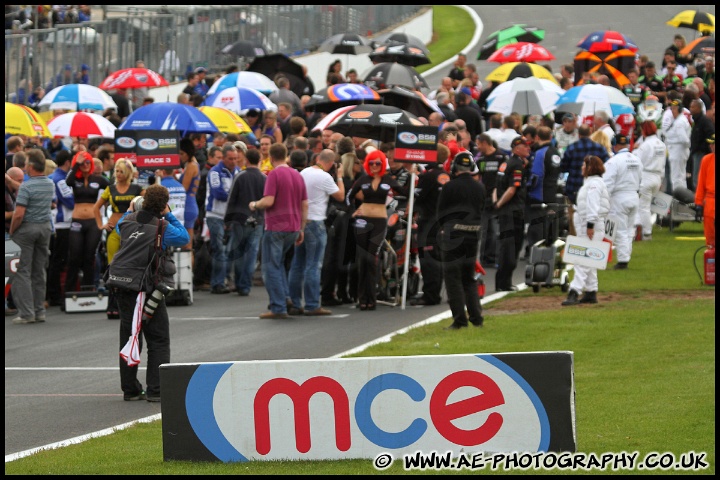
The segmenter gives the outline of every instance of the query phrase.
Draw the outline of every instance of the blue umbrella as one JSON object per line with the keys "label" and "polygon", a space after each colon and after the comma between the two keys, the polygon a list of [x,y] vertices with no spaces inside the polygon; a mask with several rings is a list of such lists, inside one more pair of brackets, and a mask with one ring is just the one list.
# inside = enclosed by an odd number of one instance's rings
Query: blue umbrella
{"label": "blue umbrella", "polygon": [[266,95],[278,90],[278,88],[272,80],[265,75],[261,73],[249,71],[240,71],[224,75],[214,82],[208,91],[208,96],[227,88],[236,87],[244,87],[256,90]]}
{"label": "blue umbrella", "polygon": [[363,103],[381,103],[381,96],[373,89],[363,84],[341,83],[329,86],[313,94],[304,108],[308,111],[312,111],[329,113],[343,106],[350,105],[355,105]]}
{"label": "blue umbrella", "polygon": [[63,110],[97,110],[101,111],[110,108],[118,109],[115,101],[104,91],[95,86],[83,84],[69,84],[54,88],[45,95],[38,105],[42,107],[46,106],[52,110],[62,109]]}
{"label": "blue umbrella", "polygon": [[628,97],[621,91],[617,88],[598,84],[585,84],[587,85],[576,86],[571,88],[561,95],[556,101],[557,111],[571,112],[583,116],[593,115],[598,111],[602,110],[614,117],[623,114],[634,113],[634,108]]}
{"label": "blue umbrella", "polygon": [[179,130],[183,137],[190,133],[214,133],[219,131],[206,115],[195,107],[183,104],[164,102],[156,102],[139,108],[130,114],[120,126],[119,130]]}
{"label": "blue umbrella", "polygon": [[210,95],[204,100],[203,105],[217,107],[225,108],[238,114],[243,115],[248,109],[267,110],[277,111],[277,106],[259,91],[250,88],[240,87],[230,87]]}

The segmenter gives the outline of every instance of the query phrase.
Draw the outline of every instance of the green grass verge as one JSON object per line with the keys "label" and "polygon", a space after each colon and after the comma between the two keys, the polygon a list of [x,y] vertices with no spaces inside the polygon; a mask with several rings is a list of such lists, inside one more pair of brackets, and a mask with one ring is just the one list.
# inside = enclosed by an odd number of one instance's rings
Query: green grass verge
{"label": "green grass verge", "polygon": [[[575,362],[577,441],[579,452],[640,452],[640,458],[651,452],[707,452],[708,469],[690,473],[715,474],[715,309],[714,288],[703,286],[693,264],[696,250],[702,245],[702,225],[685,223],[671,233],[656,226],[652,242],[636,243],[629,271],[599,271],[600,304],[567,308],[558,307],[564,296],[557,288],[534,293],[525,290],[485,307],[486,327],[445,333],[439,324],[416,328],[385,342],[354,356],[380,356],[573,350]],[[135,426],[108,436],[6,463],[5,474],[196,475],[210,474],[285,475],[319,475],[406,474],[398,462],[383,472],[375,471],[370,460],[281,462],[251,462],[239,464],[163,462],[161,422]],[[436,41],[429,47],[436,64],[456,54],[468,43],[473,28],[470,19],[458,7],[434,6]],[[507,312],[524,301],[528,303],[546,300],[550,307],[531,312]],[[589,471],[593,474],[666,473],[662,471],[616,471]],[[527,474],[533,471],[484,470],[484,474]],[[540,471],[535,473],[581,473],[566,471]],[[701,270],[702,252],[697,254],[697,265]],[[446,470],[434,472],[411,472],[447,474],[454,472]],[[448,45],[436,51],[442,40]],[[478,474],[467,470],[458,473]]]}
{"label": "green grass verge", "polygon": [[433,63],[416,67],[417,72],[422,73],[452,57],[468,45],[471,40],[475,30],[475,25],[471,17],[462,8],[455,6],[433,5],[433,40],[427,45],[429,56]]}

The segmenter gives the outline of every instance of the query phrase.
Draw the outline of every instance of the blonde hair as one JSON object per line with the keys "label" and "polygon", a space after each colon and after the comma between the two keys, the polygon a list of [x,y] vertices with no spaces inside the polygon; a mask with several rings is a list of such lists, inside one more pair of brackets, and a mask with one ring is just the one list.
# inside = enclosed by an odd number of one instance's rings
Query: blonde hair
{"label": "blonde hair", "polygon": [[611,157],[613,154],[612,147],[610,139],[607,134],[601,130],[597,130],[591,134],[590,139],[591,140],[603,146]]}
{"label": "blonde hair", "polygon": [[347,178],[353,178],[354,176],[353,170],[355,162],[359,161],[357,155],[353,152],[349,152],[341,155],[341,167],[342,177]]}
{"label": "blonde hair", "polygon": [[45,169],[44,173],[47,177],[48,176],[53,173],[56,169],[57,165],[54,161],[50,159],[46,159],[45,162]]}
{"label": "blonde hair", "polygon": [[114,169],[117,169],[120,165],[124,171],[125,170],[126,175],[127,179],[127,183],[131,183],[134,177],[135,167],[131,160],[128,158],[121,158],[115,161]]}

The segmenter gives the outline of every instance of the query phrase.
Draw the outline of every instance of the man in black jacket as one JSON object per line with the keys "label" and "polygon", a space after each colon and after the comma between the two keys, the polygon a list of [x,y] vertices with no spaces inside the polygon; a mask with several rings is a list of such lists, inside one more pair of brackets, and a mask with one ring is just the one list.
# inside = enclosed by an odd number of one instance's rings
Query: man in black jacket
{"label": "man in black jacket", "polygon": [[438,143],[438,157],[436,163],[428,165],[423,173],[419,175],[417,186],[415,190],[417,215],[418,235],[418,247],[423,283],[423,293],[421,297],[410,301],[411,305],[435,305],[440,303],[443,278],[439,241],[438,210],[437,204],[441,189],[451,178],[443,168],[443,165],[447,159],[450,152],[447,146]]}
{"label": "man in black jacket", "polygon": [[454,158],[451,170],[455,177],[443,186],[438,201],[438,219],[441,230],[441,244],[443,275],[445,280],[448,299],[454,321],[446,330],[457,330],[468,326],[468,321],[479,328],[483,325],[475,272],[480,230],[486,195],[484,186],[472,177],[478,171],[470,152],[460,152]]}

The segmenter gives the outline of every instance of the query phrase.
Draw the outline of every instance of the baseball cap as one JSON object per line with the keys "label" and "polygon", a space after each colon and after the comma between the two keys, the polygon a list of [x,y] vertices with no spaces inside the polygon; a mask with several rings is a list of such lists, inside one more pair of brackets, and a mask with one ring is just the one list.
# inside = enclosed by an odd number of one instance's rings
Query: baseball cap
{"label": "baseball cap", "polygon": [[198,67],[193,71],[196,73],[206,73],[207,71],[207,69],[203,67]]}
{"label": "baseball cap", "polygon": [[72,65],[70,64],[65,64],[64,69],[64,70],[68,71],[72,71]]}
{"label": "baseball cap", "polygon": [[614,144],[617,145],[624,146],[629,144],[629,140],[628,136],[620,134],[616,134],[614,138]]}
{"label": "baseball cap", "polygon": [[81,70],[83,70],[90,71],[90,67],[86,64],[82,64],[81,66]]}
{"label": "baseball cap", "polygon": [[568,120],[575,121],[575,118],[573,114],[569,113],[565,113],[562,117],[562,121]]}
{"label": "baseball cap", "polygon": [[234,147],[240,150],[242,150],[243,153],[247,153],[247,145],[242,141],[235,141],[233,144]]}
{"label": "baseball cap", "polygon": [[521,136],[519,136],[512,140],[511,145],[511,149],[516,147],[517,146],[522,144],[524,145],[528,145],[528,142]]}
{"label": "baseball cap", "polygon": [[714,133],[710,135],[706,140],[708,144],[714,144],[715,142],[715,133]]}

